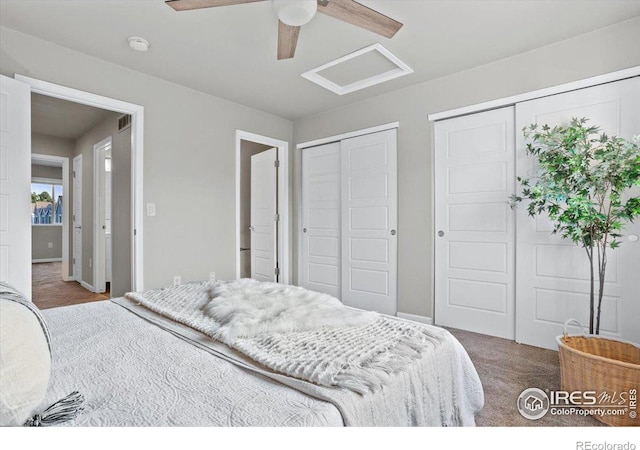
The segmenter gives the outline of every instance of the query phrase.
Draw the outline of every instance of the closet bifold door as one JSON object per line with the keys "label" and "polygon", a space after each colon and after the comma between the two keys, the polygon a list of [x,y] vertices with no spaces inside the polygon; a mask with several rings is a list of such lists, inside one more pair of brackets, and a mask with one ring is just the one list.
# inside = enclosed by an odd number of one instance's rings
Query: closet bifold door
{"label": "closet bifold door", "polygon": [[435,129],[435,299],[434,319],[436,324],[510,339],[514,339],[514,243],[515,239],[514,214],[508,204],[508,198],[514,191],[514,107],[500,109],[436,122]]}
{"label": "closet bifold door", "polygon": [[340,262],[341,197],[340,186],[340,142],[302,149],[302,207],[301,278],[301,286],[307,289],[328,294],[340,299]]}
{"label": "closet bifold door", "polygon": [[397,129],[346,139],[341,142],[341,207],[342,211],[341,242],[342,301],[346,305],[367,310],[374,310],[385,314],[396,315],[397,308]]}
{"label": "closet bifold door", "polygon": [[[533,219],[527,215],[526,204],[517,207],[516,342],[557,350],[555,336],[562,334],[563,322],[570,318],[577,318],[585,327],[589,322],[589,263],[584,249],[551,233],[552,225],[547,218],[540,216]],[[531,123],[567,126],[572,118],[588,118],[588,124],[600,126],[608,135],[615,135],[628,139],[640,134],[640,77],[630,79],[519,103],[516,107],[517,174],[528,178],[535,173],[533,162],[525,153],[525,142],[521,129]],[[640,289],[640,222],[627,224],[622,234],[621,245],[617,250],[607,250],[608,260],[605,281],[605,294],[602,306],[601,334],[640,343],[640,304],[638,300]],[[640,189],[636,189],[635,195],[640,195]]]}

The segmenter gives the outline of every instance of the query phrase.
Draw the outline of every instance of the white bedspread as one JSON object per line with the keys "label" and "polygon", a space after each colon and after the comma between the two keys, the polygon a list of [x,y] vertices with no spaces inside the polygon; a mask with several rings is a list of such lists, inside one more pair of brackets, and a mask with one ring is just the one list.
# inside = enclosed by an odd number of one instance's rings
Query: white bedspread
{"label": "white bedspread", "polygon": [[202,348],[222,358],[278,381],[313,397],[331,402],[340,410],[346,426],[475,426],[475,414],[483,407],[484,397],[481,382],[473,365],[461,344],[443,328],[421,325],[431,333],[439,335],[438,344],[426,346],[420,358],[406,370],[391,376],[383,388],[373,393],[361,394],[348,389],[322,386],[272,371],[240,353],[196,330],[150,310],[145,307],[125,298],[120,298],[113,301]]}
{"label": "white bedspread", "polygon": [[[397,380],[396,385],[415,388],[411,395],[400,396],[386,389],[362,401],[360,394],[320,386],[267,371],[228,347],[190,328],[156,314],[123,298],[113,299],[135,314],[111,302],[100,302],[43,311],[50,326],[54,359],[51,385],[43,407],[76,390],[86,396],[86,410],[71,425],[92,426],[303,426],[384,425],[388,426],[435,425],[473,425],[475,413],[483,406],[483,394],[479,379],[463,347],[452,337],[441,350],[456,357],[447,359],[447,364],[437,364],[442,360],[440,350]],[[425,370],[425,365],[435,365],[437,370]]]}
{"label": "white bedspread", "polygon": [[42,311],[52,335],[53,363],[52,379],[44,406],[51,404],[74,390],[78,390],[85,395],[85,411],[70,425],[83,426],[343,426],[343,420],[338,410],[328,402],[316,399],[231,363],[180,339],[111,302],[105,301]]}

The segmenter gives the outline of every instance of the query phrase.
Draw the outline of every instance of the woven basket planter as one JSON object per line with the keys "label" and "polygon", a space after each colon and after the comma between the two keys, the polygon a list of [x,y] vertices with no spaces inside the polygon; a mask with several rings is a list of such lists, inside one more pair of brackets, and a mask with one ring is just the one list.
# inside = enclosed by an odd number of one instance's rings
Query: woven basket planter
{"label": "woven basket planter", "polygon": [[[609,425],[620,426],[640,426],[640,420],[637,416],[640,412],[640,403],[636,403],[635,408],[630,403],[630,393],[635,390],[638,401],[640,397],[638,393],[640,386],[640,347],[634,344],[593,335],[568,335],[566,331],[568,321],[565,325],[565,332],[563,336],[558,336],[559,354],[561,374],[561,387],[563,391],[596,391],[596,395],[606,391],[609,395],[625,393],[627,409],[625,415],[593,415],[596,419]],[[589,410],[593,406],[584,406]]]}

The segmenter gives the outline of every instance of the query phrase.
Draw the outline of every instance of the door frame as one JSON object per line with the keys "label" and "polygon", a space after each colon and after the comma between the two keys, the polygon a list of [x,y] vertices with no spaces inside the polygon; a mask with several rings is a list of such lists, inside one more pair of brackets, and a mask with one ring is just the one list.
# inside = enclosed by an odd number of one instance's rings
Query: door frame
{"label": "door frame", "polygon": [[105,235],[101,230],[100,223],[104,221],[104,211],[105,205],[100,199],[105,197],[99,195],[105,188],[104,183],[105,179],[104,172],[104,165],[99,163],[105,159],[99,157],[99,153],[108,146],[112,147],[112,136],[109,136],[93,145],[93,163],[94,167],[93,174],[93,273],[93,280],[94,292],[98,293],[102,293],[106,292],[106,247],[102,244],[105,239]]}
{"label": "door frame", "polygon": [[62,235],[62,277],[63,281],[69,281],[73,280],[69,270],[69,256],[70,252],[69,245],[69,201],[70,196],[69,183],[69,158],[42,154],[31,153],[31,164],[40,162],[61,164],[62,170],[63,200]]}
{"label": "door frame", "polygon": [[[70,279],[74,280],[82,285],[88,290],[93,291],[92,287],[83,282],[82,277],[82,238],[79,240],[80,252],[80,256],[79,261],[74,261],[73,268]],[[73,188],[73,198],[74,204],[79,194],[80,202],[80,217],[82,223],[82,196],[83,192],[82,179],[82,164],[83,158],[82,154],[78,154],[72,159],[74,168],[77,159],[81,170],[80,175],[80,191],[76,192]],[[75,265],[78,264],[78,277],[76,280],[75,273]],[[75,241],[70,245],[72,248],[74,256],[75,254]],[[73,211],[73,203],[71,206],[71,211]],[[73,236],[75,239],[75,230]],[[82,236],[82,232],[79,234]]]}
{"label": "door frame", "polygon": [[17,74],[13,78],[31,86],[31,92],[125,114],[131,115],[131,225],[130,234],[132,245],[131,259],[132,263],[132,291],[140,291],[144,289],[144,272],[143,219],[144,215],[143,194],[143,162],[144,140],[144,107],[139,105],[63,86]]}
{"label": "door frame", "polygon": [[280,270],[280,283],[289,285],[292,281],[291,252],[292,237],[290,231],[290,198],[289,187],[290,183],[289,164],[289,142],[237,129],[236,134],[235,167],[236,213],[235,226],[236,230],[235,251],[235,268],[236,280],[241,277],[241,256],[240,245],[241,241],[240,224],[241,202],[241,140],[249,141],[277,148],[280,173],[278,175],[278,212],[279,216],[278,227],[278,262]]}

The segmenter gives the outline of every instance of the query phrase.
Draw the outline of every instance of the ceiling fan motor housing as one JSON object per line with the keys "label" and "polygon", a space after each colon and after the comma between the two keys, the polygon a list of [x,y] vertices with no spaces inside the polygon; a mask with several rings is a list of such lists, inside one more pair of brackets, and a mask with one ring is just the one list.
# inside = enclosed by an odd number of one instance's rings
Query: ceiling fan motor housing
{"label": "ceiling fan motor housing", "polygon": [[315,15],[317,11],[317,0],[272,0],[273,7],[276,14],[280,21],[290,26],[301,26],[307,24]]}

